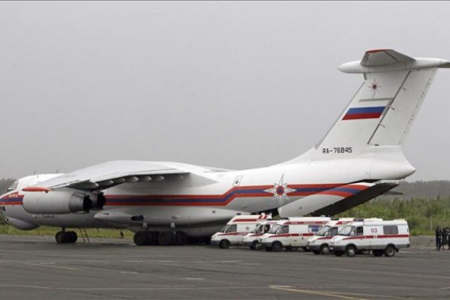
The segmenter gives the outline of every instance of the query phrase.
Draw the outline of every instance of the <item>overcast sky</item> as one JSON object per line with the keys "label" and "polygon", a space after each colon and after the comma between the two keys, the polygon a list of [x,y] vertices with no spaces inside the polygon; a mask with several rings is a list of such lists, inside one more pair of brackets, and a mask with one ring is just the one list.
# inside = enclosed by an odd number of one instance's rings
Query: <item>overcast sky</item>
{"label": "overcast sky", "polygon": [[[1,136],[0,177],[20,177],[34,173],[65,172],[110,160],[122,159],[175,161],[235,169],[253,168],[279,163],[295,157],[308,150],[323,137],[362,82],[362,76],[341,73],[336,68],[343,63],[361,59],[366,49],[391,48],[414,57],[433,57],[450,59],[449,17],[450,3],[406,2],[316,2],[102,2],[0,2],[0,130]],[[450,179],[449,149],[450,70],[442,69],[438,74],[404,146],[405,155],[418,170],[409,180]]]}

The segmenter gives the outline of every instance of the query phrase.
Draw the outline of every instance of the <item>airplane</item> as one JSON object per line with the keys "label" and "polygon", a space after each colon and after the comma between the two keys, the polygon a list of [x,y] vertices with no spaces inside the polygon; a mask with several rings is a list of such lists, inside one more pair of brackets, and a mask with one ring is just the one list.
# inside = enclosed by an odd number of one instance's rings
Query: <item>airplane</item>
{"label": "airplane", "polygon": [[0,207],[9,224],[22,230],[31,230],[42,225],[63,228],[55,236],[57,243],[75,243],[78,234],[65,228],[117,228],[128,229],[134,232],[135,245],[180,245],[200,238],[209,237],[216,232],[234,216],[261,213],[278,212],[280,217],[334,215],[366,202],[396,187],[400,181],[414,173],[415,169],[405,158],[402,151],[402,145],[431,84],[438,68],[450,68],[450,61],[431,58],[413,58],[390,49],[367,50],[361,60],[340,65],[339,70],[346,73],[363,74],[364,80],[356,93],[325,136],[312,149],[292,160],[272,166],[246,170],[228,170],[171,162],[121,161],[111,161],[63,174],[44,174],[28,176],[17,180],[0,199]]}

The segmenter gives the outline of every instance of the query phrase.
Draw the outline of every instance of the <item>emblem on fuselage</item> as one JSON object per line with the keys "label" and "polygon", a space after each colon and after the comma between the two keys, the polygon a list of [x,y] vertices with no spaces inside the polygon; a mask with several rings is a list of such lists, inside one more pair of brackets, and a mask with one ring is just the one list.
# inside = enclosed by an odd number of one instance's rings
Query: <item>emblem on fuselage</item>
{"label": "emblem on fuselage", "polygon": [[280,205],[282,205],[282,201],[284,200],[288,201],[289,199],[288,194],[295,191],[295,189],[293,189],[289,188],[287,183],[284,182],[284,174],[283,174],[280,179],[278,184],[274,182],[274,187],[270,189],[265,190],[265,192],[272,193],[273,195],[273,199],[279,201]]}

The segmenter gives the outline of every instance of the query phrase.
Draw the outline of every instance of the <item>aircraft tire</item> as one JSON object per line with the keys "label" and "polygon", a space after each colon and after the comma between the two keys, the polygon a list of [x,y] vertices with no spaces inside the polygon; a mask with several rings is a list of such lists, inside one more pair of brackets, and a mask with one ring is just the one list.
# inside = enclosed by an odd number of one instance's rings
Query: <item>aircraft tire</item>
{"label": "aircraft tire", "polygon": [[144,246],[149,244],[148,233],[143,231],[138,231],[140,232],[135,233],[134,238],[134,243],[138,246]]}
{"label": "aircraft tire", "polygon": [[173,244],[175,241],[176,235],[172,232],[160,232],[158,237],[158,241],[160,245],[164,246],[168,246]]}
{"label": "aircraft tire", "polygon": [[56,233],[55,238],[56,242],[59,244],[67,243],[69,240],[68,236],[65,231],[60,231]]}
{"label": "aircraft tire", "polygon": [[66,233],[66,234],[68,238],[67,244],[68,243],[76,243],[76,242],[78,238],[77,233],[74,231],[69,231],[67,232]]}
{"label": "aircraft tire", "polygon": [[187,235],[183,232],[176,232],[177,240],[177,245],[183,245],[187,244]]}
{"label": "aircraft tire", "polygon": [[157,232],[147,232],[147,245],[158,245],[157,234]]}

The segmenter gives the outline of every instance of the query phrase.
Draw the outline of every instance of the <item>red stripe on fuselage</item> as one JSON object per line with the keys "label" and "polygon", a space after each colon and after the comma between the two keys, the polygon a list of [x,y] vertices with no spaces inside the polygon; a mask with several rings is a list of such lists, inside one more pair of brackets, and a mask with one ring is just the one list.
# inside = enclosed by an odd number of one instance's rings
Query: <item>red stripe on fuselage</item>
{"label": "red stripe on fuselage", "polygon": [[362,113],[348,114],[348,113],[344,116],[342,120],[347,120],[366,119],[376,119],[380,117],[382,113],[378,113]]}

